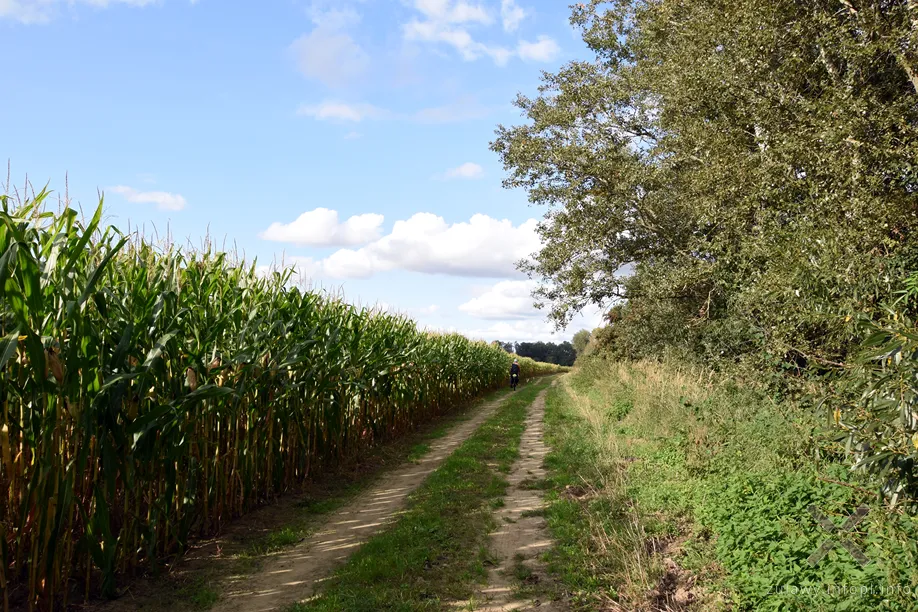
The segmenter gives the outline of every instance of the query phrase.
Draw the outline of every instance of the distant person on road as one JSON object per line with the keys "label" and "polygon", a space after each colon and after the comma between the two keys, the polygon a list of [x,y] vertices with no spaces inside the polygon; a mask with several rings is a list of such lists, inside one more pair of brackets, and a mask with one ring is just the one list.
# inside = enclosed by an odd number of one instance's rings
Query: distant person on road
{"label": "distant person on road", "polygon": [[519,379],[521,370],[517,359],[514,359],[510,369],[510,383],[511,389],[515,390],[519,383]]}

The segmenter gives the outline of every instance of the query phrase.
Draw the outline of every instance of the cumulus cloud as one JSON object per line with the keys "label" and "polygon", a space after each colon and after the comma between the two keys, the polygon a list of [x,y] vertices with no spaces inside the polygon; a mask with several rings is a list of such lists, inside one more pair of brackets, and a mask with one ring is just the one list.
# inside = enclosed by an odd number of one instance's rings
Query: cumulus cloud
{"label": "cumulus cloud", "polygon": [[428,306],[416,307],[407,307],[401,306],[384,301],[378,301],[373,304],[370,309],[378,312],[405,316],[416,319],[421,316],[428,316],[433,315],[439,311],[439,305],[433,304]]}
{"label": "cumulus cloud", "polygon": [[483,177],[484,172],[483,168],[479,164],[471,162],[466,162],[457,167],[448,170],[444,173],[443,178],[448,179],[475,179]]}
{"label": "cumulus cloud", "polygon": [[484,327],[461,327],[454,330],[474,339],[489,341],[499,340],[505,342],[531,342],[535,341],[556,342],[570,341],[576,331],[583,329],[592,330],[602,324],[602,317],[603,309],[596,307],[590,307],[580,314],[576,316],[564,330],[556,330],[554,324],[544,318],[522,318],[515,320],[496,321]]}
{"label": "cumulus cloud", "polygon": [[516,31],[521,21],[525,18],[527,14],[520,6],[516,4],[514,0],[502,0],[501,5],[501,15],[503,28],[507,32],[512,32]]}
{"label": "cumulus cloud", "polygon": [[489,25],[493,19],[486,9],[480,5],[470,4],[461,0],[453,4],[450,0],[415,0],[414,4],[416,9],[424,15],[429,20],[440,23],[461,23],[476,22]]}
{"label": "cumulus cloud", "polygon": [[405,40],[442,43],[452,46],[465,61],[472,61],[484,56],[490,57],[497,65],[505,65],[513,54],[511,50],[501,46],[492,46],[476,41],[465,28],[453,26],[449,24],[435,21],[425,21],[413,20],[404,25]]}
{"label": "cumulus cloud", "polygon": [[353,279],[368,278],[381,268],[368,251],[363,249],[357,250],[342,249],[333,253],[319,263],[323,275],[333,278],[348,278]]}
{"label": "cumulus cloud", "polygon": [[517,52],[522,59],[527,61],[546,62],[551,61],[556,58],[560,52],[560,48],[556,42],[551,38],[543,35],[538,37],[536,42],[519,41]]}
{"label": "cumulus cloud", "polygon": [[[486,8],[461,1],[443,0],[414,0],[414,7],[421,14],[403,25],[403,38],[408,41],[450,45],[465,61],[473,61],[483,57],[489,58],[497,65],[503,66],[514,56],[524,60],[544,62],[553,60],[561,52],[556,42],[548,36],[540,35],[535,42],[521,40],[515,48],[483,42],[472,33],[474,27],[488,26],[494,21]],[[502,0],[500,10],[501,23],[505,32],[510,33],[515,32],[527,14],[514,0]]]}
{"label": "cumulus cloud", "polygon": [[184,197],[180,195],[162,191],[140,191],[131,187],[121,185],[109,188],[108,191],[122,195],[128,201],[133,203],[148,204],[152,203],[156,205],[158,209],[163,210],[178,211],[184,209],[186,205],[186,201]]}
{"label": "cumulus cloud", "polygon": [[343,6],[337,1],[326,0],[322,1],[317,0],[310,5],[308,12],[313,23],[318,28],[324,28],[330,30],[343,30],[357,25],[361,20],[361,16],[353,7],[347,6]]}
{"label": "cumulus cloud", "polygon": [[289,280],[300,285],[307,286],[311,286],[314,280],[321,277],[321,267],[313,258],[297,256],[285,256],[269,264],[263,264],[257,265],[255,271],[258,276],[266,277],[276,273],[289,273]]}
{"label": "cumulus cloud", "polygon": [[370,64],[370,56],[348,31],[360,22],[361,16],[354,8],[322,0],[316,0],[311,5],[308,12],[315,27],[295,40],[289,47],[289,51],[293,57],[300,73],[307,78],[316,80],[330,87],[342,87],[363,76]]}
{"label": "cumulus cloud", "polygon": [[512,51],[501,46],[484,44],[474,39],[466,25],[487,25],[494,21],[486,9],[479,5],[474,5],[461,1],[453,3],[449,0],[415,0],[414,5],[421,14],[421,18],[412,19],[402,27],[405,40],[411,41],[447,44],[455,49],[464,60],[471,61],[483,57],[489,57],[499,65],[505,64],[512,55]]}
{"label": "cumulus cloud", "polygon": [[490,278],[518,278],[520,274],[515,267],[518,261],[529,257],[541,247],[536,230],[537,220],[531,219],[517,226],[508,220],[498,220],[482,214],[476,214],[467,222],[448,224],[442,217],[429,213],[418,213],[408,219],[396,221],[391,232],[359,249],[340,249],[316,263],[316,274],[327,278],[348,279],[368,278],[378,273],[395,270],[403,270],[429,274]]}
{"label": "cumulus cloud", "polygon": [[297,110],[297,114],[311,117],[317,120],[329,120],[343,122],[360,122],[367,119],[375,119],[387,116],[387,112],[373,105],[361,103],[352,104],[331,100],[327,100],[315,105],[303,105]]}
{"label": "cumulus cloud", "polygon": [[472,339],[482,340],[490,342],[496,340],[504,342],[561,342],[569,339],[573,335],[562,332],[557,332],[552,324],[546,321],[534,319],[532,320],[496,322],[486,327],[475,327],[456,330]]}
{"label": "cumulus cloud", "polygon": [[518,319],[524,319],[544,316],[544,313],[535,308],[532,292],[538,284],[531,280],[508,280],[499,282],[491,287],[483,294],[460,305],[459,310],[475,318],[495,320]]}
{"label": "cumulus cloud", "polygon": [[49,21],[53,11],[55,2],[47,2],[35,3],[28,0],[21,1],[17,0],[0,0],[0,18],[6,18],[15,20],[25,24],[42,23]]}
{"label": "cumulus cloud", "polygon": [[274,222],[258,236],[266,240],[289,243],[299,246],[350,246],[366,244],[379,238],[384,217],[378,214],[367,214],[352,216],[341,224],[337,211],[324,208],[318,208],[301,214],[294,222],[286,224]]}

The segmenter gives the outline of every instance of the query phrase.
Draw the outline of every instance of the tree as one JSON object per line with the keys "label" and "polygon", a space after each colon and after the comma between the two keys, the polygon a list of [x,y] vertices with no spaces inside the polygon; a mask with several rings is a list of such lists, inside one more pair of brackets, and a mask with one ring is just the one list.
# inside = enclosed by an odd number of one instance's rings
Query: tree
{"label": "tree", "polygon": [[558,344],[539,341],[540,342],[526,342],[518,343],[516,347],[516,352],[519,356],[531,358],[537,361],[552,363],[564,366],[572,366],[577,356],[573,346],[570,342],[565,342]]}
{"label": "tree", "polygon": [[578,357],[582,355],[590,341],[591,335],[590,330],[582,329],[574,334],[572,343]]}
{"label": "tree", "polygon": [[724,4],[697,0],[618,0],[577,6],[572,17],[596,58],[572,62],[545,78],[536,98],[520,95],[516,101],[528,120],[521,126],[499,127],[493,145],[509,173],[505,186],[526,189],[532,202],[547,208],[538,230],[545,247],[523,270],[543,281],[535,296],[550,307],[554,321],[562,326],[586,304],[623,300],[610,342],[628,356],[653,354],[674,343],[704,358],[745,359],[783,368],[832,367],[845,361],[856,334],[845,316],[875,311],[909,269],[917,268],[918,142],[918,15],[907,0],[738,0]]}
{"label": "tree", "polygon": [[514,347],[514,342],[504,342],[497,340],[492,342],[492,346],[497,346],[506,352],[511,354],[515,352]]}

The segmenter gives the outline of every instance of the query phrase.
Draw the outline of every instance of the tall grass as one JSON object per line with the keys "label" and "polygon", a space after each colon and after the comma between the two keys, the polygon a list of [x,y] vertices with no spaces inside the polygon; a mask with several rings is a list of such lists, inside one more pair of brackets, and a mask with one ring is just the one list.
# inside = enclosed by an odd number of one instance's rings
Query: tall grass
{"label": "tall grass", "polygon": [[[584,360],[548,396],[545,432],[554,451],[546,458],[555,490],[570,484],[571,492],[550,492],[549,524],[559,544],[552,559],[564,582],[584,609],[809,610],[914,610],[918,594],[918,523],[912,515],[886,508],[868,488],[870,482],[849,473],[835,442],[821,434],[820,424],[799,406],[789,401],[778,402],[732,379],[675,361],[616,362],[598,354]],[[809,511],[813,505],[839,525],[863,503],[871,512],[848,536],[871,561],[863,568],[849,552],[840,546],[814,565],[807,559],[830,536]]]}
{"label": "tall grass", "polygon": [[[29,608],[66,605],[77,583],[85,597],[94,588],[113,595],[117,576],[161,556],[183,550],[191,536],[216,531],[225,521],[300,483],[312,472],[505,382],[511,357],[497,348],[456,335],[423,333],[408,319],[356,307],[290,286],[287,274],[260,275],[210,248],[189,253],[101,227],[102,204],[88,223],[80,223],[76,211],[47,212],[44,192],[21,203],[0,195],[0,587],[5,611],[13,603],[27,602]],[[524,375],[535,376],[556,368],[526,361]]]}

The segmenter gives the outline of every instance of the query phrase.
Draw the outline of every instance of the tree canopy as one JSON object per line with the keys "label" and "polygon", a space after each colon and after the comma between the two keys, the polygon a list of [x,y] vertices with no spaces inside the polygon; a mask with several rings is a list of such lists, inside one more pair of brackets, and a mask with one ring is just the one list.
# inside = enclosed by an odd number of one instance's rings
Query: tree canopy
{"label": "tree canopy", "polygon": [[520,342],[516,343],[495,341],[507,352],[516,354],[522,357],[528,357],[537,361],[565,366],[572,366],[577,356],[574,346],[569,342],[556,343],[546,342]]}
{"label": "tree canopy", "polygon": [[574,334],[572,343],[578,357],[584,353],[591,339],[591,332],[585,329],[582,329]]}
{"label": "tree canopy", "polygon": [[492,146],[509,170],[506,187],[527,189],[531,202],[546,208],[539,230],[545,247],[525,269],[542,283],[535,296],[550,307],[552,318],[562,326],[585,305],[617,303],[606,340],[627,355],[653,354],[674,344],[706,359],[750,359],[788,368],[843,364],[855,337],[850,316],[876,311],[918,261],[915,238],[918,107],[918,12],[909,0],[704,0],[616,0],[575,6],[572,18],[595,57],[589,61],[574,61],[547,75],[536,97],[520,95],[516,102],[526,120],[519,126],[500,126]]}

